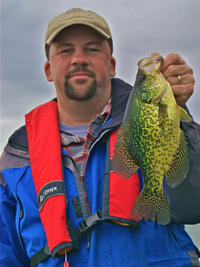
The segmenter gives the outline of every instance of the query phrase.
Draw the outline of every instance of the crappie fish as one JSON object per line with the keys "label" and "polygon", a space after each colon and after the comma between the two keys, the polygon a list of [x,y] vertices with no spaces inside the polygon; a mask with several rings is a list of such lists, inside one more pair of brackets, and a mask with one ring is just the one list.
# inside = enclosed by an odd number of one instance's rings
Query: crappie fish
{"label": "crappie fish", "polygon": [[153,58],[149,57],[143,59],[138,62],[138,71],[135,83],[127,104],[123,122],[118,130],[112,163],[114,169],[121,178],[128,179],[139,167],[142,173],[144,186],[143,189],[136,200],[131,212],[131,219],[135,216],[136,220],[148,220],[155,221],[159,224],[165,225],[169,223],[171,219],[169,205],[163,189],[163,180],[165,174],[166,182],[172,187],[179,185],[186,177],[189,166],[186,141],[183,133],[180,127],[180,120],[185,121],[191,121],[186,111],[177,105],[170,85],[166,80],[160,71],[162,65],[164,61],[162,57],[157,56]]}

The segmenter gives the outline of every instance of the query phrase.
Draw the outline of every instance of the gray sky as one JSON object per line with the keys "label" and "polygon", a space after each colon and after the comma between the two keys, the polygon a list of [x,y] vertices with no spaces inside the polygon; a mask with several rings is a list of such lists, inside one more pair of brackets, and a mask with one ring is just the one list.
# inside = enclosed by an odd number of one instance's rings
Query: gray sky
{"label": "gray sky", "polygon": [[[137,68],[137,62],[144,57],[149,56],[153,52],[158,52],[165,57],[168,53],[173,52],[180,54],[186,61],[189,66],[193,68],[196,81],[195,86],[195,92],[188,102],[188,106],[195,120],[200,123],[200,35],[200,0],[106,0],[1,0],[1,111],[1,143],[0,152],[2,152],[3,148],[12,132],[24,124],[24,115],[37,106],[55,97],[55,93],[53,84],[46,81],[43,69],[43,66],[46,59],[44,52],[44,37],[48,23],[56,15],[74,7],[79,7],[95,11],[104,17],[110,26],[114,41],[114,55],[117,61],[117,73],[116,77],[122,78],[130,84],[134,84]],[[198,246],[200,246],[200,241],[198,238],[197,230],[195,230],[193,236]]]}

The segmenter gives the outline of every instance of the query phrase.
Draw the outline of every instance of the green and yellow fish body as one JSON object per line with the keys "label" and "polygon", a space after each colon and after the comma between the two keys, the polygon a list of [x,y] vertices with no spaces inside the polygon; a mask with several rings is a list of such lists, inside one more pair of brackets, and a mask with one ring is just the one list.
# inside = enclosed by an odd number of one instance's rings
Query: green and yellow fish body
{"label": "green and yellow fish body", "polygon": [[170,86],[163,76],[160,71],[163,61],[163,57],[156,57],[154,58],[148,57],[138,61],[138,71],[133,89],[128,102],[123,122],[118,131],[112,163],[114,169],[121,178],[128,179],[140,167],[143,176],[144,186],[133,207],[131,213],[132,218],[136,215],[136,220],[151,220],[164,225],[170,222],[170,214],[169,205],[163,189],[163,185],[164,173],[167,182],[170,186],[174,187],[181,183],[186,176],[189,167],[186,143],[183,133],[180,128],[180,120],[187,121],[191,120],[185,111],[177,105],[172,91]]}

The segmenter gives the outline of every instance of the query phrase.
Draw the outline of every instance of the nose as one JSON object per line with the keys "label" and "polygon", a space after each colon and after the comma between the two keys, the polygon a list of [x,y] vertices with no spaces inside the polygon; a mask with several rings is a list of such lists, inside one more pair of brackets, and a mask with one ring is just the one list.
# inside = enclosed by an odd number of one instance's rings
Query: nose
{"label": "nose", "polygon": [[76,65],[88,65],[89,63],[89,61],[84,53],[80,51],[77,51],[74,55],[71,61],[71,63],[73,66]]}

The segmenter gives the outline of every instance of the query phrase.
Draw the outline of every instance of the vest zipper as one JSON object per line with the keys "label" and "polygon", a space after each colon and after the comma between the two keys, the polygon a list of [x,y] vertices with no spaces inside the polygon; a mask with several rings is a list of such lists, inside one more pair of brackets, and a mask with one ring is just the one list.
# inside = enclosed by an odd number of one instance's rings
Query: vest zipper
{"label": "vest zipper", "polygon": [[90,153],[95,144],[107,133],[110,132],[120,126],[118,125],[112,128],[107,129],[100,132],[99,133],[95,139],[94,139],[90,145],[90,150],[88,155],[88,159],[90,154]]}
{"label": "vest zipper", "polygon": [[[80,204],[81,208],[82,215],[83,219],[86,219],[89,215],[89,213],[87,205],[85,199],[85,194],[84,190],[80,190],[83,192],[80,192],[79,188],[82,188],[82,184],[81,186],[77,186],[77,183],[81,183],[79,178],[79,174],[78,174],[74,160],[68,155],[64,153],[62,153],[62,157],[66,157],[69,158],[69,159],[72,163],[76,172],[76,174],[75,175],[74,173],[72,169],[70,169],[67,165],[66,168],[67,168],[71,170],[73,172],[74,178],[76,185],[77,190]],[[65,178],[63,174],[63,181],[65,185],[65,181],[64,178]],[[65,165],[64,167],[63,165],[63,159],[62,162],[62,167],[65,168]],[[76,175],[77,175],[77,180],[75,176]],[[67,198],[67,195],[66,196]],[[82,196],[84,197],[81,197]],[[82,204],[83,203],[85,204]]]}

